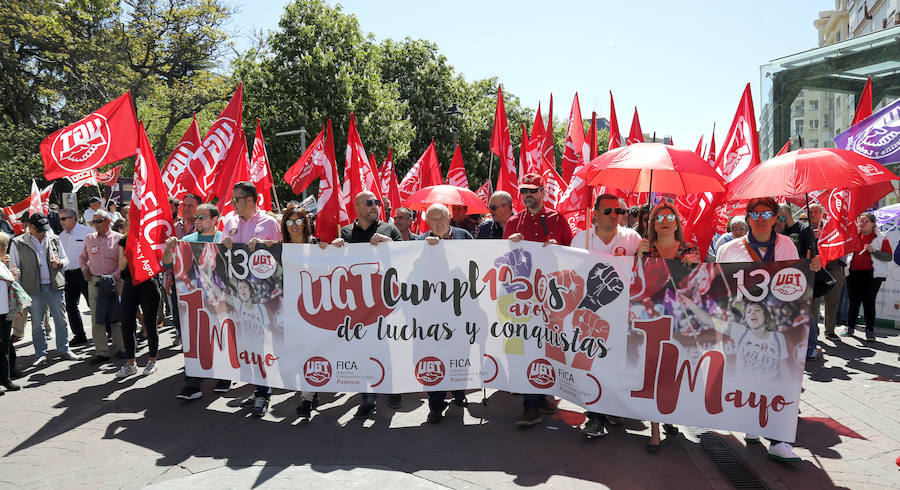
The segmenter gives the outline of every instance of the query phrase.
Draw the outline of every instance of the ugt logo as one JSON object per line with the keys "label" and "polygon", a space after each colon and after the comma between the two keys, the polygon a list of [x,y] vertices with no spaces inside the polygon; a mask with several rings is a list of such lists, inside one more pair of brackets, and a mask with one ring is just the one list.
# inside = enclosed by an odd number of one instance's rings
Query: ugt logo
{"label": "ugt logo", "polygon": [[441,360],[432,356],[428,356],[421,359],[416,363],[415,372],[416,379],[425,386],[432,386],[436,385],[442,381],[445,375],[445,366]]}
{"label": "ugt logo", "polygon": [[555,384],[556,378],[555,372],[550,362],[542,358],[538,358],[531,362],[527,369],[527,379],[533,386],[539,389],[546,389],[551,387]]}
{"label": "ugt logo", "polygon": [[104,158],[109,148],[110,132],[106,117],[96,113],[92,113],[77,123],[69,130],[59,134],[51,146],[51,154],[61,168],[74,173],[97,167]]}
{"label": "ugt logo", "polygon": [[329,382],[333,373],[331,363],[326,359],[319,356],[315,356],[308,359],[304,364],[304,378],[309,384],[315,387],[321,387]]}

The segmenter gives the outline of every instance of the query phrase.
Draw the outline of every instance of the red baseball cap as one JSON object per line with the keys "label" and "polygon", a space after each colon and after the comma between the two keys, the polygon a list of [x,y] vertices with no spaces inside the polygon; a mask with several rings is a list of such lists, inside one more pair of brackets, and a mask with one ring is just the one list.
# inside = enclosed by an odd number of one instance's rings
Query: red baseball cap
{"label": "red baseball cap", "polygon": [[543,180],[540,174],[534,173],[529,173],[524,176],[521,180],[519,184],[519,188],[537,189],[543,187]]}

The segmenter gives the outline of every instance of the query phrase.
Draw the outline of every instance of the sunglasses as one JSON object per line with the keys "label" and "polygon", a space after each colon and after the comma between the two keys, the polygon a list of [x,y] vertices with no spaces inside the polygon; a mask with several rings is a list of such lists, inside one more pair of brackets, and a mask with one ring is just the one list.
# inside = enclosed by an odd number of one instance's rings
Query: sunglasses
{"label": "sunglasses", "polygon": [[208,219],[210,219],[210,217],[205,215],[195,215],[194,218],[195,221],[204,221]]}
{"label": "sunglasses", "polygon": [[605,215],[609,215],[613,213],[617,215],[623,215],[627,213],[627,210],[626,210],[622,208],[606,208],[599,212],[601,212]]}
{"label": "sunglasses", "polygon": [[378,199],[367,199],[365,202],[367,206],[371,207],[372,206],[376,206],[380,207],[382,206],[382,202]]}
{"label": "sunglasses", "polygon": [[666,215],[665,215],[660,214],[656,215],[655,219],[657,223],[661,223],[664,221],[674,222],[676,220],[676,216],[674,214],[670,214]]}
{"label": "sunglasses", "polygon": [[234,204],[236,204],[239,200],[251,197],[252,196],[239,196],[237,197],[233,197],[231,198],[231,202]]}
{"label": "sunglasses", "polygon": [[286,226],[291,227],[296,226],[300,226],[304,225],[304,223],[302,219],[290,219],[285,221]]}
{"label": "sunglasses", "polygon": [[774,214],[773,211],[766,211],[764,212],[748,212],[747,214],[750,219],[755,220],[761,220],[759,219],[767,220],[771,219]]}
{"label": "sunglasses", "polygon": [[105,219],[95,219],[91,222],[95,224],[100,224],[106,222],[104,221],[108,221]]}
{"label": "sunglasses", "polygon": [[519,190],[521,194],[532,194],[536,193],[540,190],[542,189],[538,188],[533,188],[535,189],[527,188],[523,188]]}
{"label": "sunglasses", "polygon": [[60,219],[61,221],[69,219],[74,219],[74,216],[61,216]]}

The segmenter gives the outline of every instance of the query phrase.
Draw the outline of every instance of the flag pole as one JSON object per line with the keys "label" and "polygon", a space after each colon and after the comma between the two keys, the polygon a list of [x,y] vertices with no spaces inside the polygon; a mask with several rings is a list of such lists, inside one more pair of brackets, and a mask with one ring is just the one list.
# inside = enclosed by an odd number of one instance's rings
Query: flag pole
{"label": "flag pole", "polygon": [[276,205],[276,209],[277,209],[279,214],[283,213],[282,212],[282,209],[279,202],[277,194],[277,192],[274,185],[273,184],[271,191],[274,198],[274,201]]}
{"label": "flag pole", "polygon": [[493,152],[490,153],[489,172],[488,179],[489,181],[492,180],[492,170],[493,156],[494,156]]}

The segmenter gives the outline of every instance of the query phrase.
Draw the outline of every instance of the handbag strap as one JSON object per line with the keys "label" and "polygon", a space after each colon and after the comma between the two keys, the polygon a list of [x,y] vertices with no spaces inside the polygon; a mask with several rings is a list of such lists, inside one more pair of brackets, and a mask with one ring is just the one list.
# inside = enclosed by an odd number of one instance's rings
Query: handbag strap
{"label": "handbag strap", "polygon": [[744,246],[751,258],[755,262],[762,262],[762,259],[756,251],[750,246],[746,236],[741,240]]}

